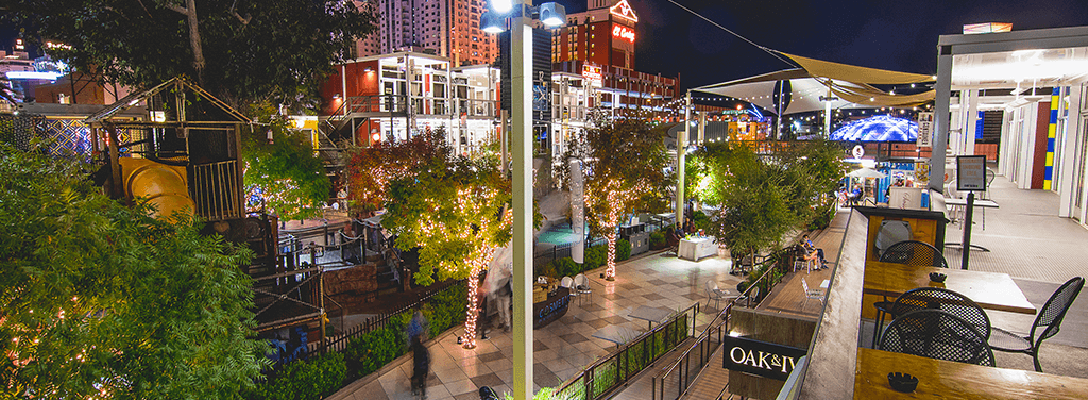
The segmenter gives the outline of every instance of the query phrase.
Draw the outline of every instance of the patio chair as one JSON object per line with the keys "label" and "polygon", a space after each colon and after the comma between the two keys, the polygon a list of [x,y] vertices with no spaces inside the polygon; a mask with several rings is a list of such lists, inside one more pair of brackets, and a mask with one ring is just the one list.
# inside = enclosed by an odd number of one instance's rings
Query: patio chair
{"label": "patio chair", "polygon": [[579,301],[581,302],[582,295],[588,296],[592,294],[592,290],[588,278],[582,273],[580,273],[574,277],[573,282],[575,288],[577,292],[579,297]]}
{"label": "patio chair", "polygon": [[560,286],[567,288],[569,295],[574,296],[578,295],[575,288],[574,281],[571,277],[563,277],[560,281]]}
{"label": "patio chair", "polygon": [[798,245],[793,249],[794,262],[793,271],[796,272],[802,269],[806,269],[807,273],[811,273],[811,270],[817,259],[817,255],[815,250],[811,255],[807,253],[803,246]]}
{"label": "patio chair", "polygon": [[893,302],[879,302],[875,303],[878,313],[878,317],[874,327],[873,344],[877,343],[883,325],[885,312],[893,320],[908,313],[924,309],[935,309],[949,312],[963,319],[974,326],[987,339],[990,335],[990,320],[984,310],[972,300],[950,289],[935,287],[920,287],[909,291],[900,296]]}
{"label": "patio chair", "polygon": [[995,367],[993,355],[985,337],[978,331],[976,326],[953,314],[942,310],[924,309],[908,313],[892,321],[882,337],[880,344],[881,350],[917,355],[940,360]]}
{"label": "patio chair", "polygon": [[[1039,348],[1043,340],[1047,339],[1058,333],[1062,321],[1071,305],[1083,287],[1085,280],[1081,277],[1076,277],[1061,285],[1039,311],[1028,336],[1023,336],[998,328],[992,328],[989,341],[994,350],[1029,354],[1033,356],[1034,366],[1036,371],[1042,372],[1038,356]],[[1041,333],[1037,334],[1039,328],[1043,328]]]}
{"label": "patio chair", "polygon": [[706,283],[706,290],[708,297],[707,308],[711,299],[715,301],[715,309],[718,309],[719,301],[726,298],[730,293],[729,290],[719,288],[716,282],[709,280]]}
{"label": "patio chair", "polygon": [[909,265],[914,266],[928,266],[944,268],[948,268],[948,264],[940,250],[926,243],[915,240],[905,240],[896,243],[889,247],[880,254],[880,262],[884,262]]}
{"label": "patio chair", "polygon": [[800,277],[801,282],[803,289],[804,300],[801,307],[802,313],[808,300],[814,299],[819,300],[822,306],[824,299],[824,294],[821,290],[815,289],[810,289],[807,284],[803,277]]}

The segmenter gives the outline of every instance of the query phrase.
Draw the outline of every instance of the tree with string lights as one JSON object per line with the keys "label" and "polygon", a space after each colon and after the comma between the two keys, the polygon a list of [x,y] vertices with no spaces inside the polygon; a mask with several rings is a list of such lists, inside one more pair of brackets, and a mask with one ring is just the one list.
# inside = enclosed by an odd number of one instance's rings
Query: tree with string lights
{"label": "tree with string lights", "polygon": [[350,156],[350,161],[346,167],[349,181],[349,208],[356,210],[372,211],[383,208],[389,200],[388,192],[390,183],[399,178],[413,176],[417,173],[420,165],[429,163],[436,159],[445,160],[453,156],[453,150],[445,141],[445,130],[441,127],[435,130],[427,130],[404,141],[395,142],[391,141],[380,142],[370,147],[355,149]]}
{"label": "tree with string lights", "polygon": [[468,283],[464,348],[475,348],[478,275],[492,262],[495,248],[506,244],[511,238],[512,211],[509,207],[511,196],[511,185],[493,162],[457,157],[452,159],[432,158],[428,163],[418,164],[416,174],[407,174],[389,183],[387,209],[382,224],[397,235],[396,244],[401,250],[420,249],[419,271],[414,274],[416,284],[429,285],[437,279],[467,279]]}
{"label": "tree with string lights", "polygon": [[610,281],[615,279],[615,251],[618,234],[617,230],[621,217],[639,211],[654,211],[664,208],[668,181],[664,169],[668,162],[664,144],[665,131],[673,125],[654,126],[644,115],[633,115],[623,119],[597,121],[596,128],[588,129],[568,154],[584,161],[584,196],[591,232],[594,236],[603,236],[607,242],[607,265],[605,276]]}

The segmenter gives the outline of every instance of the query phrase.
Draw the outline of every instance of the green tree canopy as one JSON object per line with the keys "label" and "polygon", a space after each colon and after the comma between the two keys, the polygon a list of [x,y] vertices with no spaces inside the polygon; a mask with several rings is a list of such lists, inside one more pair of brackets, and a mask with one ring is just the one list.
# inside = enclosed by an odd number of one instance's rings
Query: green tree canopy
{"label": "green tree canopy", "polygon": [[96,75],[105,82],[145,88],[178,76],[190,76],[216,96],[235,105],[248,101],[265,101],[272,104],[291,103],[311,97],[334,63],[350,57],[355,37],[363,37],[374,30],[375,17],[358,9],[352,1],[328,0],[306,1],[206,0],[148,0],[136,1],[114,0],[10,0],[7,17],[23,28],[27,39],[61,41],[71,49],[53,49],[49,52],[82,71]]}
{"label": "green tree canopy", "polygon": [[[243,130],[242,139],[242,158],[245,168],[243,178],[248,194],[262,198],[269,212],[274,213],[282,220],[299,220],[317,216],[329,197],[330,183],[324,173],[325,169],[321,159],[315,157],[309,143],[309,139],[303,132],[294,132],[288,129],[286,120],[282,118],[271,118],[271,123],[267,126],[250,126]],[[272,137],[270,142],[269,133]]]}
{"label": "green tree canopy", "polygon": [[[667,181],[664,169],[668,161],[664,145],[664,137],[668,126],[655,126],[640,114],[617,120],[599,120],[595,128],[588,129],[579,142],[573,145],[569,156],[584,160],[584,189],[587,217],[592,233],[607,238],[608,249],[606,277],[611,280],[615,274],[615,249],[618,223],[622,216],[641,211],[657,211],[665,206]],[[563,169],[569,168],[568,163],[561,163]],[[562,172],[563,176],[569,176],[569,172]]]}
{"label": "green tree canopy", "polygon": [[252,253],[212,237],[198,235],[197,223],[182,216],[160,220],[150,217],[145,205],[130,208],[104,196],[88,182],[81,165],[0,146],[0,259],[0,355],[0,397],[33,398],[89,398],[93,395],[108,398],[238,398],[240,388],[251,386],[265,362],[266,343],[251,338],[254,325],[249,278],[236,267],[250,259]]}

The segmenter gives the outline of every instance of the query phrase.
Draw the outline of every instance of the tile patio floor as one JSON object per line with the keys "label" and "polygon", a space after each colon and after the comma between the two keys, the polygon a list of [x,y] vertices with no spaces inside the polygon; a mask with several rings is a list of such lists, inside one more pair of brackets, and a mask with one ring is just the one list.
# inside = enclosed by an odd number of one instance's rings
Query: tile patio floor
{"label": "tile patio floor", "polygon": [[[628,314],[640,304],[677,310],[686,308],[697,301],[706,306],[705,281],[715,280],[721,288],[734,290],[741,279],[728,274],[731,265],[727,256],[708,257],[696,262],[679,260],[673,255],[653,254],[639,256],[617,266],[617,280],[612,282],[597,279],[597,270],[586,274],[592,278],[593,294],[583,299],[573,299],[566,316],[544,328],[534,331],[534,391],[543,386],[555,386],[570,378],[614,347],[611,342],[591,337],[599,329],[612,324],[639,331],[646,330],[647,321],[629,318]],[[432,360],[427,392],[429,400],[454,399],[478,399],[477,391],[480,386],[492,386],[500,395],[512,389],[512,339],[509,333],[494,330],[488,340],[479,340],[477,349],[465,350],[456,344],[457,330],[440,337],[429,345]],[[382,369],[347,386],[329,398],[335,400],[345,399],[372,400],[413,398],[410,391],[411,361],[410,356],[404,356]],[[714,315],[703,312],[695,319],[700,330]]]}

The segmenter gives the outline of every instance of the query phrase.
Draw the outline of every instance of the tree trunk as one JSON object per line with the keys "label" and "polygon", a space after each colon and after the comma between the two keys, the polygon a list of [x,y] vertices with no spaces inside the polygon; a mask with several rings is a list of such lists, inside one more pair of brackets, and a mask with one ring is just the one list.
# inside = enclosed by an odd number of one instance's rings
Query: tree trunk
{"label": "tree trunk", "polygon": [[205,86],[204,74],[205,60],[203,55],[201,38],[200,38],[198,17],[196,9],[195,0],[186,0],[186,5],[184,8],[175,4],[166,6],[173,11],[177,12],[186,16],[189,32],[190,45],[193,53],[193,65],[198,83],[202,86]]}
{"label": "tree trunk", "polygon": [[[605,275],[607,281],[615,281],[615,261],[617,234],[613,228],[608,235],[606,235],[607,243],[607,254],[606,258],[607,266]],[[613,227],[617,224],[612,224]]]}
{"label": "tree trunk", "polygon": [[464,334],[463,347],[467,349],[471,349],[476,347],[476,334],[477,330],[476,323],[478,316],[478,290],[479,284],[478,277],[483,268],[490,264],[494,255],[494,249],[484,251],[469,262],[472,266],[468,280],[466,318],[464,328]]}

